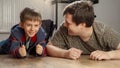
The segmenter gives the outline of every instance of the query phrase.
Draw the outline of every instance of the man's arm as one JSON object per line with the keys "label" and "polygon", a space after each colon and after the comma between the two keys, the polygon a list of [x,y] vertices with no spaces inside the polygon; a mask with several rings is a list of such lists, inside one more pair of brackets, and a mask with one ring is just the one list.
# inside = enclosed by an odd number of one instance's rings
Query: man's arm
{"label": "man's arm", "polygon": [[120,42],[116,50],[110,51],[108,53],[111,57],[111,59],[120,59]]}
{"label": "man's arm", "polygon": [[116,50],[108,51],[109,52],[102,51],[98,51],[100,50],[95,51],[90,54],[90,58],[94,60],[98,60],[109,59],[120,59],[120,42]]}
{"label": "man's arm", "polygon": [[79,58],[82,52],[81,50],[75,48],[71,48],[68,50],[62,49],[55,46],[54,46],[50,41],[46,47],[47,47],[47,53],[49,56],[58,57],[67,58],[71,59],[75,59]]}

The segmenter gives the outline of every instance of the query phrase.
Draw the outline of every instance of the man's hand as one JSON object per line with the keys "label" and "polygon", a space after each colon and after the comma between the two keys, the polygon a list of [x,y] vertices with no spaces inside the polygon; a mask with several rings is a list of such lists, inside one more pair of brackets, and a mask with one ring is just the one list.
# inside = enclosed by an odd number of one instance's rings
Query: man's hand
{"label": "man's hand", "polygon": [[99,50],[95,50],[97,51],[93,51],[90,55],[90,59],[97,60],[106,60],[111,59],[111,57],[110,52],[101,51]]}
{"label": "man's hand", "polygon": [[79,58],[82,52],[81,50],[75,48],[71,48],[65,53],[65,57],[68,58],[76,60],[78,58]]}

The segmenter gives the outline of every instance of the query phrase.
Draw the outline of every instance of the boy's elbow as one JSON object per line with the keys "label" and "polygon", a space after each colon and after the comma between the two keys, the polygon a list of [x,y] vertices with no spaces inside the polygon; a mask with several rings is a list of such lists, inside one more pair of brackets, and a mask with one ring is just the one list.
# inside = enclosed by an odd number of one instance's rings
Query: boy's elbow
{"label": "boy's elbow", "polygon": [[11,55],[15,58],[25,58],[26,56],[26,51],[25,53],[23,49],[23,51],[19,48],[15,48],[17,49],[11,50]]}

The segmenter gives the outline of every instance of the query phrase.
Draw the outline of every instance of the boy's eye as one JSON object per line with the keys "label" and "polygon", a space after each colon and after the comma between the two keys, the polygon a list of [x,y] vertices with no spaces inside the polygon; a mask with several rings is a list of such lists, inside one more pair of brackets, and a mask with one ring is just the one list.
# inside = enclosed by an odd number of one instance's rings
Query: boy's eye
{"label": "boy's eye", "polygon": [[35,25],[35,27],[38,27],[40,25]]}
{"label": "boy's eye", "polygon": [[27,24],[27,26],[32,26],[29,24]]}

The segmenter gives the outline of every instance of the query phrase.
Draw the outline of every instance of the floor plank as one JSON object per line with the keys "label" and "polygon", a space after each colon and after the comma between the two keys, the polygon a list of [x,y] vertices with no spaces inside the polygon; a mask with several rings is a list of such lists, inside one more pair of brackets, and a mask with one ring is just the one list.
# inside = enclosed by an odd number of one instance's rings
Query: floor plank
{"label": "floor plank", "polygon": [[45,57],[35,57],[31,56],[24,59],[17,59],[13,58],[8,55],[0,55],[0,68],[119,68],[120,66],[120,60],[110,60],[98,61],[90,60],[89,57],[90,56],[82,55],[82,57],[76,60],[65,59],[63,58],[47,57],[49,56]]}

